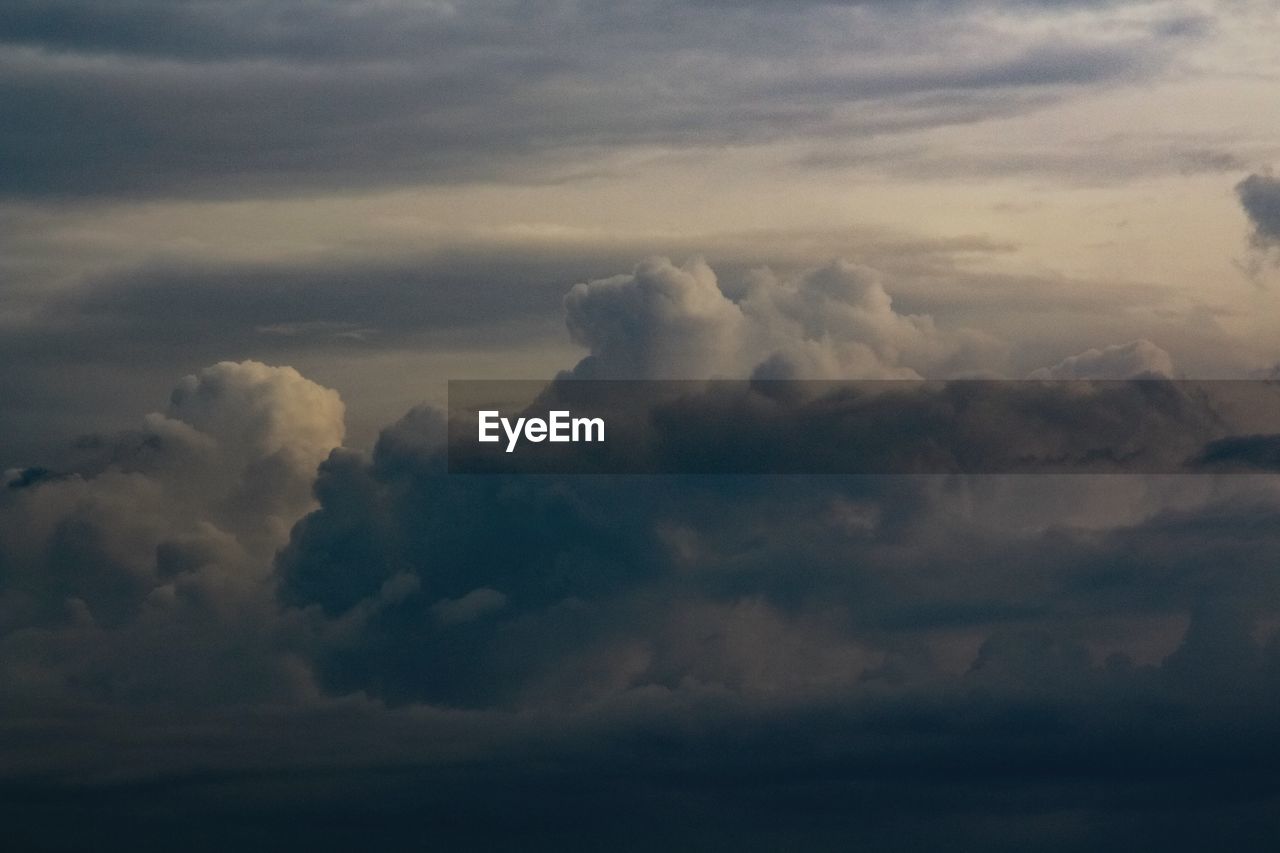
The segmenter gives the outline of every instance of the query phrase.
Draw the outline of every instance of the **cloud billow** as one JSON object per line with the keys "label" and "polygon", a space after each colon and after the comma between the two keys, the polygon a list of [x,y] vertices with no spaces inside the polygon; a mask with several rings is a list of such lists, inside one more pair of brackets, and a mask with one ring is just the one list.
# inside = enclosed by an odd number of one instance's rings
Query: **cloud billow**
{"label": "cloud billow", "polygon": [[[1280,826],[1280,382],[1191,382],[1185,376],[1237,376],[1276,359],[1266,292],[1235,280],[1227,255],[1248,227],[1250,274],[1280,258],[1280,192],[1267,84],[1275,23],[1266,5],[1203,0],[0,0],[0,813],[7,850],[154,850],[1274,850]],[[459,474],[439,400],[446,375],[499,376],[544,376],[522,400],[570,400],[569,387],[641,381],[670,389],[641,412],[622,469]]]}
{"label": "cloud billow", "polygon": [[[25,736],[5,739],[0,785],[39,794],[40,806],[10,822],[15,836],[72,846],[88,829],[132,843],[159,829],[113,832],[160,800],[185,823],[169,836],[312,839],[311,822],[280,824],[296,780],[314,807],[366,830],[374,813],[390,846],[413,846],[413,821],[435,820],[437,842],[460,848],[520,839],[523,847],[560,849],[621,834],[636,847],[660,846],[656,824],[723,839],[725,809],[751,812],[729,832],[747,850],[781,834],[830,850],[889,831],[909,849],[954,840],[976,846],[1011,829],[1051,844],[1064,803],[1088,818],[1077,847],[1126,831],[1195,848],[1163,806],[1166,796],[1242,848],[1268,833],[1280,694],[1278,493],[1270,477],[658,476],[464,476],[446,473],[444,413],[422,406],[385,430],[370,454],[344,447],[340,398],[292,369],[228,361],[182,379],[167,408],[132,431],[87,439],[63,467],[8,472],[0,498],[0,692]],[[872,271],[842,262],[785,275],[761,272],[725,290],[709,265],[651,260],[622,275],[583,282],[566,303],[574,333],[590,350],[573,372],[665,374],[688,364],[745,380],[781,351],[795,364],[860,376],[951,369],[990,355],[959,332],[897,309]],[[1159,362],[1149,346],[1084,352],[1073,371]],[[914,806],[922,795],[947,808],[948,820]],[[1213,451],[1247,463],[1252,446]],[[41,821],[50,808],[83,820]],[[1221,777],[1249,783],[1223,793]],[[888,439],[911,440],[898,421]],[[1218,819],[1223,804],[1244,823]]]}
{"label": "cloud billow", "polygon": [[591,352],[569,374],[578,379],[663,379],[753,376],[774,379],[900,379],[967,371],[979,372],[1002,356],[1000,342],[973,330],[940,330],[930,316],[898,313],[876,270],[840,260],[784,278],[764,268],[750,273],[730,299],[714,271],[700,258],[679,266],[659,256],[643,262],[630,274],[576,284],[564,298],[566,321],[572,338]]}

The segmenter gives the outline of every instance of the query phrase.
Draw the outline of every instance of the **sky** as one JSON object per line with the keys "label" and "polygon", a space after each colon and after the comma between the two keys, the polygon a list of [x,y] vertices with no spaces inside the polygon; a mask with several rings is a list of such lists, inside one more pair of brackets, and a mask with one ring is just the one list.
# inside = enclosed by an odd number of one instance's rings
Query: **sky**
{"label": "sky", "polygon": [[[0,5],[0,737],[0,811],[29,849],[157,848],[180,832],[194,850],[238,844],[345,850],[375,832],[392,849],[706,849],[932,849],[951,840],[973,849],[1200,849],[1216,840],[1260,850],[1277,832],[1280,684],[1280,491],[1272,475],[993,477],[466,478],[443,473],[440,434],[448,379],[1274,379],[1280,370],[1280,8],[1268,0],[635,0],[625,3],[560,0],[8,0]],[[1275,469],[1265,422],[1249,459]]]}

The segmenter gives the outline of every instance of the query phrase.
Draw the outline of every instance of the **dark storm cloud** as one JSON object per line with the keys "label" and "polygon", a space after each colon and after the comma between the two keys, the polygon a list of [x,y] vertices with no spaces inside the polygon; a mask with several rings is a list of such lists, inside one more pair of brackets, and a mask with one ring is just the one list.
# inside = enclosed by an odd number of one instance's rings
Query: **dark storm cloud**
{"label": "dark storm cloud", "polygon": [[[1119,825],[1151,838],[1171,791],[1211,817],[1224,807],[1248,818],[1225,829],[1237,841],[1264,834],[1275,785],[1265,773],[1279,709],[1280,529],[1275,484],[1254,478],[624,477],[467,477],[444,473],[442,415],[422,407],[384,431],[371,455],[343,448],[338,396],[287,368],[223,362],[180,381],[163,413],[84,443],[59,466],[6,472],[0,495],[0,667],[2,784],[15,838],[40,838],[40,815],[77,814],[81,820],[44,836],[54,848],[79,846],[81,828],[115,832],[156,795],[204,837],[281,838],[267,814],[341,814],[363,827],[372,808],[419,842],[408,815],[440,817],[433,838],[460,847],[547,834],[549,846],[607,835],[628,812],[681,821],[676,840],[721,826],[724,808],[743,809],[742,840],[813,834],[817,846],[891,836],[927,846],[941,836],[980,840],[1015,825],[1036,843],[1061,837],[1056,816],[1068,802],[1105,836]],[[756,268],[723,285],[708,263],[652,259],[609,279],[583,277],[564,307],[588,354],[576,368],[611,375],[717,364],[744,376],[782,351],[795,366],[892,373],[915,357],[953,370],[957,332],[896,308],[877,270],[844,262],[780,273]],[[347,270],[308,273],[259,269],[164,282],[171,270],[130,275],[63,297],[42,321],[86,332],[98,323],[143,331],[170,322],[193,338],[201,316],[215,329],[259,328],[271,340],[348,333],[337,311],[402,336],[433,328],[428,296],[409,320],[361,311]],[[1144,372],[1169,360],[1150,342],[1085,351],[1054,370]],[[481,278],[448,278],[454,258],[420,263],[461,306],[436,330],[468,328],[489,297]],[[1091,416],[1141,412],[1200,423],[1194,400],[1121,401],[1101,396]],[[885,422],[887,444],[920,438],[919,408]],[[1034,403],[1048,421],[1092,424],[1080,405]],[[420,287],[409,265],[373,278],[373,290]],[[1002,422],[1015,449],[1045,442],[1016,418]],[[1140,818],[1111,804],[1112,796],[1147,804]],[[877,802],[877,824],[847,798]],[[224,819],[206,833],[215,797]],[[499,256],[485,269],[500,277],[509,259]],[[662,839],[626,833],[642,849]],[[445,819],[472,814],[486,829]],[[1224,794],[1221,777],[1249,782]]]}
{"label": "dark storm cloud", "polygon": [[[123,0],[106,4],[67,0],[15,0],[0,10],[0,36],[9,43],[73,52],[132,54],[155,57],[200,59],[281,57],[319,59],[401,54],[429,45],[455,31],[449,24],[451,3],[337,3],[273,0],[262,2],[192,2],[188,0]],[[500,9],[502,4],[474,3],[475,9]],[[489,15],[476,15],[479,24]]]}
{"label": "dark storm cloud", "polygon": [[[1059,527],[1051,516],[1041,530],[1024,537],[947,515],[965,486],[929,478],[627,477],[469,476],[444,473],[440,416],[422,410],[385,432],[371,460],[337,454],[322,466],[317,488],[322,510],[300,523],[280,560],[282,599],[296,606],[314,605],[338,627],[319,671],[341,691],[364,687],[397,702],[415,698],[453,704],[529,701],[558,685],[576,697],[636,689],[651,680],[673,690],[687,679],[728,684],[749,692],[855,683],[876,668],[864,642],[883,653],[922,632],[1026,623],[1055,631],[1088,618],[1187,613],[1214,601],[1242,609],[1242,619],[1272,614],[1280,577],[1268,568],[1280,551],[1273,500],[1246,481],[1236,498],[1192,510],[1170,510],[1133,525],[1092,532]],[[437,602],[455,602],[478,590],[501,593],[501,605],[478,611],[465,625],[428,616]],[[881,440],[910,445],[933,439],[886,419]],[[770,669],[779,648],[809,648],[806,662]],[[1048,418],[1080,419],[1089,403],[1076,399],[1073,411],[1042,401]],[[768,447],[728,443],[730,452],[769,454]],[[1011,426],[1010,442],[1035,443],[1039,437]],[[1112,411],[1116,400],[1098,399],[1098,409]],[[485,535],[497,523],[503,536]]]}
{"label": "dark storm cloud", "polygon": [[1253,245],[1261,250],[1280,248],[1280,179],[1269,175],[1252,174],[1236,185],[1236,193],[1253,229],[1252,238]]}
{"label": "dark storm cloud", "polygon": [[[0,813],[8,846],[23,850],[472,849],[1272,850],[1280,828],[1280,494],[1274,476],[1098,477],[465,477],[444,472],[442,414],[422,406],[384,430],[370,453],[343,447],[343,401],[291,368],[227,361],[151,387],[159,411],[118,428],[108,415],[154,374],[225,354],[386,353],[397,347],[562,339],[565,329],[588,351],[576,375],[968,375],[1007,366],[1000,342],[955,315],[1090,313],[1089,336],[1138,303],[1177,313],[1148,292],[1054,279],[1048,308],[1043,280],[967,273],[962,258],[1009,249],[981,239],[850,252],[865,263],[819,262],[841,251],[795,249],[770,270],[766,241],[743,237],[727,262],[629,261],[667,245],[549,252],[482,246],[412,257],[251,265],[166,261],[71,281],[45,272],[62,290],[0,316],[0,453],[59,417],[93,434],[44,467],[0,467]],[[641,3],[0,1],[0,196],[258,195],[471,179],[554,180],[608,167],[607,153],[635,145],[696,146],[866,134],[1003,115],[1154,72],[1201,30],[1193,18],[1133,24],[1076,41],[986,29],[1010,10],[1095,10],[1106,4],[1073,2]],[[1066,427],[1121,431],[1138,415],[1212,431],[1227,414],[1156,390],[1150,399],[1038,400],[987,425],[997,451],[1041,450]],[[1174,361],[1156,342],[1104,335],[1032,363],[1050,376],[1173,374]],[[1207,470],[1275,470],[1274,415],[1241,437],[1196,447]],[[886,412],[883,447],[920,440],[933,426],[924,403]],[[1269,247],[1271,178],[1250,176],[1240,199]],[[66,393],[74,370],[91,371],[84,393]],[[758,442],[725,443],[724,453],[759,453]]]}
{"label": "dark storm cloud", "polygon": [[[919,16],[895,7],[707,8],[685,5],[614,9],[553,4],[159,4],[19,3],[0,13],[0,154],[6,162],[0,192],[16,196],[159,195],[265,195],[287,190],[334,189],[482,179],[553,181],[608,167],[607,152],[629,146],[712,146],[808,136],[855,136],[972,120],[1035,106],[1082,86],[1102,85],[1150,72],[1164,62],[1173,34],[1151,30],[1123,40],[1001,36],[961,11]],[[949,48],[956,31],[995,43],[992,51]]]}
{"label": "dark storm cloud", "polygon": [[[301,839],[321,813],[349,829],[379,825],[409,847],[425,838],[463,848],[514,839],[553,847],[623,834],[641,850],[662,843],[646,823],[677,823],[669,842],[740,836],[744,846],[805,837],[820,849],[891,838],[905,849],[1005,837],[1073,850],[1120,835],[1166,838],[1171,800],[1241,846],[1267,836],[1277,789],[1269,770],[1280,705],[1278,501],[1271,481],[1131,478],[467,477],[443,473],[441,415],[421,408],[386,430],[372,454],[333,450],[314,481],[318,508],[297,524],[271,567],[281,528],[261,523],[266,515],[299,516],[298,487],[341,434],[333,396],[289,370],[225,363],[182,382],[168,410],[113,445],[109,462],[68,475],[12,472],[0,500],[0,683],[5,694],[3,800],[13,836],[74,849],[92,828],[137,846],[164,827],[168,837]],[[133,816],[158,809],[183,821],[135,824]],[[1102,522],[1080,527],[1071,518],[1098,502]],[[1082,817],[1064,837],[1063,807]],[[49,828],[42,817],[78,815]]]}
{"label": "dark storm cloud", "polygon": [[[955,507],[981,493],[927,479],[812,478],[470,478],[443,475],[432,453],[441,424],[422,412],[387,431],[372,460],[331,458],[319,490],[323,507],[299,527],[281,560],[283,596],[328,611],[335,627],[318,671],[341,691],[360,685],[399,703],[418,693],[452,705],[585,704],[597,724],[619,712],[626,720],[585,737],[585,752],[551,777],[510,764],[492,768],[495,779],[528,778],[533,812],[546,814],[535,789],[556,800],[603,772],[621,788],[586,800],[592,813],[631,807],[668,813],[649,796],[699,799],[681,814],[686,832],[745,800],[756,817],[739,825],[747,848],[774,831],[801,838],[797,808],[819,849],[880,836],[860,818],[873,808],[905,850],[932,845],[941,822],[966,841],[1018,824],[1038,844],[1084,850],[1122,830],[1154,838],[1169,828],[1168,796],[1195,810],[1239,812],[1219,829],[1249,845],[1259,843],[1277,789],[1261,775],[1271,760],[1250,747],[1270,740],[1280,699],[1280,645],[1254,640],[1254,626],[1276,618],[1277,504],[1265,491],[1092,532],[1053,524],[1028,534],[1011,534],[1006,517],[986,526],[952,515]],[[1089,625],[1189,613],[1189,628],[1160,665],[1137,664],[1122,652],[1098,653]],[[462,625],[432,619],[432,599],[450,600],[470,585],[510,590],[503,606]],[[984,638],[966,670],[947,674],[920,642],[932,632],[975,630]],[[481,513],[505,534],[459,550]],[[1051,817],[1065,806],[1088,819],[1069,833]],[[1208,795],[1227,776],[1250,780],[1220,799]],[[349,581],[370,566],[378,566],[362,594]],[[1050,480],[1023,490],[1049,495],[1064,484]],[[1100,494],[1116,484],[1097,480],[1086,493]],[[1197,845],[1169,834],[1170,849]],[[782,794],[799,785],[804,805]]]}
{"label": "dark storm cloud", "polygon": [[1280,436],[1270,435],[1250,435],[1215,440],[1206,447],[1200,459],[1202,465],[1229,470],[1236,467],[1255,470],[1280,471]]}

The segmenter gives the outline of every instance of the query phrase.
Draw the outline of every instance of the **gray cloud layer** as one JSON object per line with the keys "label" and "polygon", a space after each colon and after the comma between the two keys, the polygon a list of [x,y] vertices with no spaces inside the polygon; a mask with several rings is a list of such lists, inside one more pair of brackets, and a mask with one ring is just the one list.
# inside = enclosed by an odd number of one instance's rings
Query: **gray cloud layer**
{"label": "gray cloud layer", "polygon": [[608,152],[640,146],[693,147],[752,144],[783,138],[846,138],[966,121],[1028,109],[1072,92],[1149,74],[1195,30],[1159,22],[1117,33],[1105,23],[1067,39],[999,29],[964,4],[884,5],[679,4],[443,3],[279,3],[13,3],[0,12],[0,106],[0,193],[19,196],[267,195],[279,192],[500,178],[521,181],[553,180],[609,167]]}

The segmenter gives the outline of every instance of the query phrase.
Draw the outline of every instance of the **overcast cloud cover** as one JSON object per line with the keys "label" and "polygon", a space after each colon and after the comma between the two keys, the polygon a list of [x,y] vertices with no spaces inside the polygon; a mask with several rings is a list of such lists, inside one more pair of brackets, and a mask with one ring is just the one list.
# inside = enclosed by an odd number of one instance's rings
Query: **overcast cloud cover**
{"label": "overcast cloud cover", "polygon": [[6,128],[0,150],[10,164],[0,189],[13,195],[258,194],[265,188],[296,190],[507,177],[547,180],[607,166],[617,149],[645,146],[753,144],[777,138],[846,139],[895,130],[971,121],[1066,97],[1073,90],[1153,73],[1183,41],[1204,34],[1206,17],[1176,6],[1076,32],[1043,32],[971,13],[972,4],[809,4],[798,10],[776,3],[641,3],[480,2],[131,2],[59,2],[13,3],[1,14]]}
{"label": "overcast cloud cover", "polygon": [[[442,391],[448,378],[1275,379],[1280,357],[1277,8],[1264,0],[872,0],[848,3],[319,0],[11,0],[0,5],[0,805],[14,849],[874,849],[1271,849],[1280,832],[1280,498],[1276,428],[1265,418],[1231,440],[1203,443],[1226,417],[1217,403],[1166,397],[1168,416],[1202,463],[1238,473],[1169,476],[469,477],[444,473]],[[1100,394],[1080,418],[1129,410]],[[1025,429],[1006,445],[1043,449]]]}

